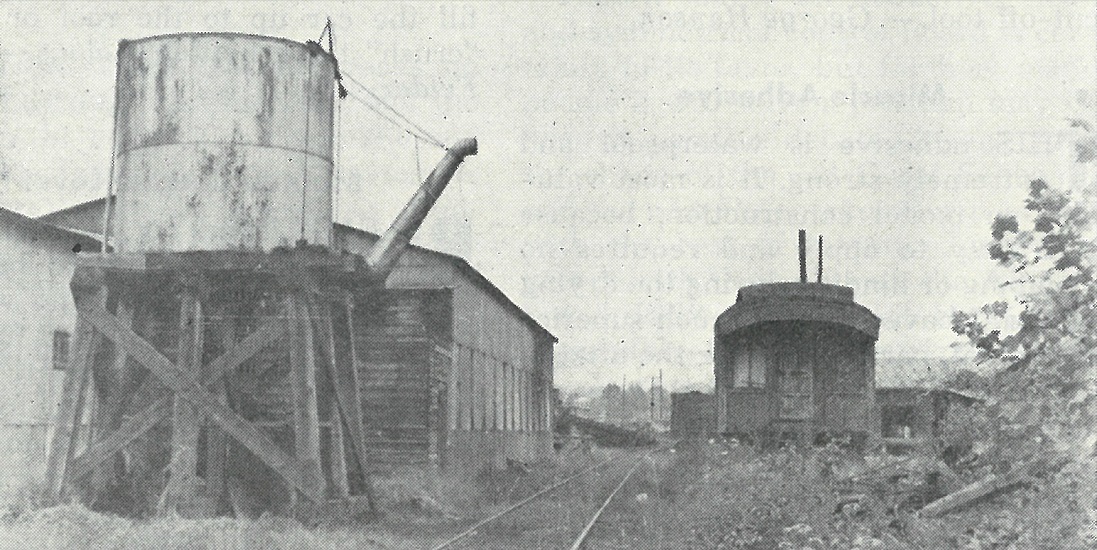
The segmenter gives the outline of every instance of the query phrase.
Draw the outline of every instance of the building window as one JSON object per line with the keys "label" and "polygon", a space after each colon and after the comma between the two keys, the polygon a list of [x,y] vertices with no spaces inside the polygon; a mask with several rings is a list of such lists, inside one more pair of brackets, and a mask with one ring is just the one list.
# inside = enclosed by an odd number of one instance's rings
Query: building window
{"label": "building window", "polygon": [[501,389],[502,381],[502,377],[500,369],[500,365],[494,357],[489,357],[490,366],[492,373],[492,413],[491,430],[496,431],[502,429],[502,393]]}
{"label": "building window", "polygon": [[765,349],[756,344],[746,344],[736,348],[733,353],[733,388],[760,388],[765,387],[768,362]]}
{"label": "building window", "polygon": [[66,331],[58,330],[53,332],[52,357],[52,365],[54,370],[66,370],[68,365],[70,352],[70,333]]}
{"label": "building window", "polygon": [[471,379],[472,357],[463,346],[455,343],[454,347],[456,358],[457,382],[457,389],[455,403],[457,414],[456,429],[467,430],[472,429],[472,394],[473,384]]}

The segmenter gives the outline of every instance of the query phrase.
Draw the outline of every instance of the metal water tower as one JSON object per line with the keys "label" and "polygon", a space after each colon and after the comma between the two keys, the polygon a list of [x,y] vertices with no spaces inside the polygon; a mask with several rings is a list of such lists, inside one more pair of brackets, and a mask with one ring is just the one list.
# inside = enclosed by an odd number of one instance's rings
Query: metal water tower
{"label": "metal water tower", "polygon": [[[117,208],[107,213],[105,226],[112,253],[80,258],[71,285],[79,316],[47,467],[45,501],[58,502],[67,491],[91,502],[128,502],[130,507],[112,512],[148,513],[149,508],[192,515],[316,512],[321,506],[372,506],[362,408],[353,309],[379,289],[464,158],[478,151],[474,137],[454,143],[366,257],[332,250],[332,120],[336,61],[317,44],[244,34],[188,33],[121,42],[118,52],[114,174]],[[143,460],[123,460],[122,450]]]}
{"label": "metal water tower", "polygon": [[187,33],[123,41],[118,50],[115,132],[115,181],[117,200],[108,231],[117,252],[220,250],[263,250],[293,246],[300,241],[326,246],[331,244],[332,214],[334,63],[331,55],[317,47],[273,37],[220,33]]}

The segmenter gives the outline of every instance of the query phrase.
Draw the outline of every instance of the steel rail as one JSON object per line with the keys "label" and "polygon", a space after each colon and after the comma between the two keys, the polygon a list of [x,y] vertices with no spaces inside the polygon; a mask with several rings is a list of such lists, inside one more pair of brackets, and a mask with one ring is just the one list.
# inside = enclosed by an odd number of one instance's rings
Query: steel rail
{"label": "steel rail", "polygon": [[622,479],[606,499],[588,522],[568,550],[579,550],[586,541],[593,527],[610,503],[625,484],[639,467],[650,455],[650,453],[638,460]]}
{"label": "steel rail", "polygon": [[464,531],[440,544],[431,548],[431,550],[441,550],[476,532],[481,527],[513,511],[538,498],[558,488],[579,477],[604,466],[621,458],[622,457],[614,457],[597,464],[589,467],[543,489],[505,509],[476,523]]}

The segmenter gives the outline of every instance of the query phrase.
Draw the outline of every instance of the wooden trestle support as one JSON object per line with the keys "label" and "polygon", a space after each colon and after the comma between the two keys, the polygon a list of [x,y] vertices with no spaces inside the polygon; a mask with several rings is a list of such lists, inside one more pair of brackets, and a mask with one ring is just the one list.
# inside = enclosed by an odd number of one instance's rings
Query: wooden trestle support
{"label": "wooden trestle support", "polygon": [[355,290],[377,286],[359,257],[306,249],[264,253],[241,252],[114,254],[86,258],[77,266],[71,286],[78,314],[57,422],[48,459],[44,500],[55,503],[75,496],[93,507],[131,514],[168,513],[199,517],[229,513],[248,517],[265,511],[302,516],[345,510],[372,513],[374,501],[369,482],[352,312]]}

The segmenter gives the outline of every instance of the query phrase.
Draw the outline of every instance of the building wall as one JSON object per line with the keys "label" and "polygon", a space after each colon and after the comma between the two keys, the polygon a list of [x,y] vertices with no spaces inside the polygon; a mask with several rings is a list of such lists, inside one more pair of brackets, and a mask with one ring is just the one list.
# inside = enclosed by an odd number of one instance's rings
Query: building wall
{"label": "building wall", "polygon": [[[402,258],[386,282],[388,288],[452,288],[452,322],[451,365],[445,385],[447,398],[444,418],[448,424],[443,462],[459,469],[477,468],[486,465],[502,466],[507,460],[532,461],[545,457],[551,452],[552,437],[551,426],[552,338],[533,327],[509,306],[477,283],[449,257],[412,247]],[[365,254],[376,238],[368,234],[336,230],[336,246],[349,252]]]}
{"label": "building wall", "polygon": [[[386,282],[388,288],[411,289],[452,289],[452,335],[448,350],[451,367],[440,389],[444,389],[444,417],[448,428],[442,460],[460,467],[488,464],[501,465],[508,459],[533,461],[551,453],[552,431],[553,337],[534,325],[500,294],[491,291],[457,258],[412,246],[401,258]],[[97,233],[102,225],[103,201],[96,201],[47,215],[41,219],[62,226]],[[377,239],[376,235],[340,225],[335,225],[333,248],[359,254],[366,254]],[[436,350],[420,352],[431,357]]]}
{"label": "building wall", "polygon": [[[483,290],[471,284],[458,284],[454,290],[454,360],[451,429],[457,432],[472,432],[465,436],[456,436],[453,463],[488,463],[500,465],[507,459],[530,461],[543,457],[551,445],[551,428],[547,418],[549,399],[546,371],[551,371],[551,359],[543,356],[552,351],[539,344],[537,335]],[[485,438],[471,433],[487,433],[504,434],[497,438]],[[459,444],[467,438],[468,444]]]}
{"label": "building wall", "polygon": [[370,455],[370,466],[437,462],[444,450],[446,438],[446,418],[447,380],[451,367],[449,331],[438,329],[439,325],[448,326],[450,319],[451,292],[447,289],[416,290],[387,289],[372,293],[357,304],[355,310],[355,340],[359,363],[360,396]]}
{"label": "building wall", "polygon": [[[0,475],[0,500],[11,502],[17,492],[43,479],[48,444],[64,377],[63,370],[54,370],[54,332],[60,331],[71,335],[75,320],[75,309],[69,287],[76,255],[73,251],[74,241],[48,232],[37,232],[5,217],[0,218],[0,289],[3,293],[4,314],[0,316],[0,354],[4,383],[0,385]],[[67,363],[64,357],[59,357],[60,367]]]}

